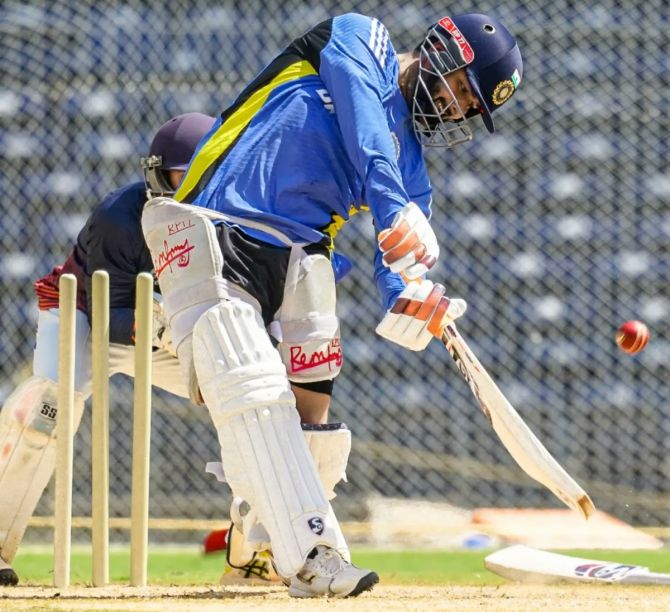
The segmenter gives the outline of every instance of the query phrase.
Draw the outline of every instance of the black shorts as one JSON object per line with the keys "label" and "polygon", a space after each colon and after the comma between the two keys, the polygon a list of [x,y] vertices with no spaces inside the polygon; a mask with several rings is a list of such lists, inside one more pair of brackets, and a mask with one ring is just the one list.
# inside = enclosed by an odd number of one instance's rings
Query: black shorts
{"label": "black shorts", "polygon": [[[263,322],[268,327],[282,303],[287,269],[290,252],[290,247],[277,247],[245,234],[240,228],[220,223],[216,225],[217,238],[223,255],[223,265],[222,274],[223,278],[241,287],[256,299],[260,303]],[[329,258],[329,251],[325,246],[317,244],[305,246],[305,251],[310,254],[321,253]]]}

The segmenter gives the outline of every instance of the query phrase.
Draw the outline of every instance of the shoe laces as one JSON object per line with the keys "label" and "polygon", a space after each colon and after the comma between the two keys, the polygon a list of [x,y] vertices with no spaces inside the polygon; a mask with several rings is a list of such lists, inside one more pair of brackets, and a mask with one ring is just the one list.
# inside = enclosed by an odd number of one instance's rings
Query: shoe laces
{"label": "shoe laces", "polygon": [[310,573],[316,574],[322,577],[330,577],[334,576],[342,570],[346,563],[342,556],[335,549],[321,545],[315,547],[308,557],[304,569]]}

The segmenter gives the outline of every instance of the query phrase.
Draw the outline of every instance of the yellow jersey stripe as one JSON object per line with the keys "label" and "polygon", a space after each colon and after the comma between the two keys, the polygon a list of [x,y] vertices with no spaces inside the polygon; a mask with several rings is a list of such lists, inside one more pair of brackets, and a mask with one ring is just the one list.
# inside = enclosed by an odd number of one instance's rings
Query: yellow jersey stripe
{"label": "yellow jersey stripe", "polygon": [[256,91],[237,109],[230,116],[209,139],[203,146],[192,161],[175,195],[176,201],[182,201],[197,185],[208,168],[220,158],[248,125],[256,114],[263,106],[274,89],[288,82],[310,75],[317,75],[316,71],[308,61],[303,60],[290,65],[279,73],[265,86]]}
{"label": "yellow jersey stripe", "polygon": [[[330,243],[326,246],[330,251],[334,250],[334,244],[335,238],[348,219],[344,219],[341,215],[333,214],[331,217],[331,223],[320,231],[330,237]],[[349,218],[362,211],[369,211],[369,205],[362,205],[359,209],[352,205],[351,204],[349,212]]]}

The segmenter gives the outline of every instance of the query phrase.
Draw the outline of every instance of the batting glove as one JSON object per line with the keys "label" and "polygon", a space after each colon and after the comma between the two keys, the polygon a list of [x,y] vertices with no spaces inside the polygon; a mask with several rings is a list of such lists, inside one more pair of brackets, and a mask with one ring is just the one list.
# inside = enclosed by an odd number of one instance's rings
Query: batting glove
{"label": "batting glove", "polygon": [[420,351],[426,348],[432,337],[440,337],[445,327],[459,317],[463,315],[467,307],[465,300],[459,299],[450,299],[444,296],[445,287],[427,280],[410,282],[376,328],[376,332],[383,337],[413,351]]}
{"label": "batting glove", "polygon": [[439,254],[439,248],[435,234],[426,216],[415,203],[410,202],[396,214],[390,228],[385,229],[380,232],[378,238],[379,247],[383,254],[383,264],[393,272],[402,273],[409,279],[414,279],[423,276],[437,261]]}

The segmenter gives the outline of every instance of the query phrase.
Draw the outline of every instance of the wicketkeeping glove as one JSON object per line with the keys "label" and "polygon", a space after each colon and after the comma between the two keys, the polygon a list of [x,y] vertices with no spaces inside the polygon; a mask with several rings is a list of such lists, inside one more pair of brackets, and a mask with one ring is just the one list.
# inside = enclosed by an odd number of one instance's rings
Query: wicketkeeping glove
{"label": "wicketkeeping glove", "polygon": [[445,286],[427,280],[410,282],[376,328],[376,332],[383,337],[402,346],[411,350],[418,351],[425,349],[433,336],[440,337],[445,327],[463,314],[467,307],[465,300],[459,299],[450,299],[444,296],[445,292]]}
{"label": "wicketkeeping glove", "polygon": [[152,346],[156,348],[161,348],[165,350],[176,358],[176,352],[173,346],[171,333],[164,313],[163,299],[160,293],[154,293],[153,306],[152,337]]}
{"label": "wicketkeeping glove", "polygon": [[410,202],[396,214],[390,228],[382,230],[378,236],[379,247],[383,254],[383,264],[394,272],[403,273],[406,278],[413,279],[423,276],[436,262],[439,255],[439,248],[436,237],[426,216],[415,203]]}

